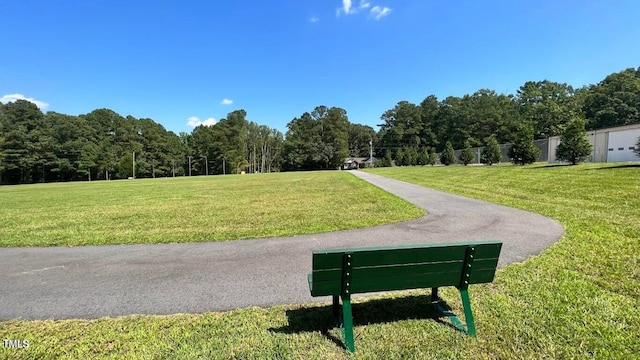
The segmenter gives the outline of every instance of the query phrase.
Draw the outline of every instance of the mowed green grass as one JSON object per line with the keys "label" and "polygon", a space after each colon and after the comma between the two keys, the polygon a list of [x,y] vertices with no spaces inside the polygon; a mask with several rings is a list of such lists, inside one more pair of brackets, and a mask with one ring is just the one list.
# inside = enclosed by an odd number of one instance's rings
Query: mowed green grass
{"label": "mowed green grass", "polygon": [[[433,308],[428,304],[428,290],[397,292],[366,299],[357,299],[354,310],[356,353],[350,356],[334,342],[340,333],[328,322],[331,312],[329,304],[244,309],[221,313],[162,316],[131,316],[114,319],[51,321],[12,321],[0,323],[0,339],[29,339],[31,346],[23,350],[0,349],[0,358],[121,358],[306,359],[451,359],[639,359],[640,353],[640,167],[620,167],[599,164],[568,167],[526,166],[461,167],[428,167],[377,169],[372,172],[409,181],[430,187],[542,213],[559,220],[567,229],[562,240],[536,257],[499,270],[494,283],[472,286],[470,292],[478,334],[475,340],[464,335],[442,322],[435,321]],[[440,293],[459,316],[463,314],[456,289],[446,288]]]}
{"label": "mowed green grass", "polygon": [[424,211],[345,172],[328,171],[289,173],[171,178],[43,184],[0,187],[0,246],[62,246],[215,241],[297,235],[365,227],[408,220],[422,216]]}

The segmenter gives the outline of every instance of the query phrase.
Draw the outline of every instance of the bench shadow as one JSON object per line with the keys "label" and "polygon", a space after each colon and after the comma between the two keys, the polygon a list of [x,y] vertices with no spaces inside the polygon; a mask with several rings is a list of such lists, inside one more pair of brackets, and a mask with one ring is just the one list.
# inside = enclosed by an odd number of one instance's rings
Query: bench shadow
{"label": "bench shadow", "polygon": [[[438,308],[450,313],[452,309],[442,298],[437,304],[431,302],[430,295],[421,295],[397,298],[370,300],[366,302],[352,304],[353,324],[357,326],[395,322],[403,320],[428,319],[461,332],[455,325],[448,321],[447,316],[442,312]],[[305,332],[319,332],[328,339],[340,347],[346,349],[342,339],[331,334],[329,330],[339,327],[333,315],[331,303],[329,305],[287,310],[288,325],[277,328],[270,328],[269,331],[285,334],[293,334]]]}
{"label": "bench shadow", "polygon": [[625,168],[640,168],[640,164],[626,164],[622,165],[617,165],[613,166],[601,167],[590,169],[584,169],[585,171],[604,170],[609,170]]}
{"label": "bench shadow", "polygon": [[568,167],[573,166],[570,164],[563,163],[561,164],[553,164],[530,167],[528,167],[522,168],[525,170],[539,170],[550,169],[560,167]]}

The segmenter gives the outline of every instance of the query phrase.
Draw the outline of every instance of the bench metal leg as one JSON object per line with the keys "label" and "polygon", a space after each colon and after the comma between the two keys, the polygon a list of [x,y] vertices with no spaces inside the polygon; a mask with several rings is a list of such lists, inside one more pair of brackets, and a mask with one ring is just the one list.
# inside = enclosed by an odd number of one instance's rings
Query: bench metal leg
{"label": "bench metal leg", "polygon": [[339,297],[337,296],[333,296],[333,302],[332,306],[333,314],[335,318],[339,318]]}
{"label": "bench metal leg", "polygon": [[431,297],[431,302],[435,302],[439,301],[438,292],[438,288],[436,287],[437,288],[432,288]]}
{"label": "bench metal leg", "polygon": [[341,295],[342,300],[343,314],[343,326],[342,331],[343,339],[345,343],[346,347],[350,352],[354,352],[355,348],[353,330],[352,310],[351,307],[350,295]]}
{"label": "bench metal leg", "polygon": [[467,326],[466,325],[467,330],[467,334],[471,336],[476,337],[476,333],[473,315],[472,313],[470,301],[467,289],[459,289],[463,306],[465,315],[465,319]]}

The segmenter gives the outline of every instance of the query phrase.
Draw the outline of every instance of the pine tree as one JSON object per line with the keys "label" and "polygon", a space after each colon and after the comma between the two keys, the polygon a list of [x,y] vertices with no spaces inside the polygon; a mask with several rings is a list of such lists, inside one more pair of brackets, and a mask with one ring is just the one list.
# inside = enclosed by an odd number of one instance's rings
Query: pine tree
{"label": "pine tree", "polygon": [[415,166],[417,163],[418,154],[416,149],[414,147],[410,147],[405,149],[404,154],[405,152],[405,165],[410,166]]}
{"label": "pine tree", "polygon": [[460,155],[459,158],[459,162],[463,163],[466,166],[474,160],[475,158],[474,154],[470,144],[468,140],[466,140],[464,145],[464,149],[462,150]]}
{"label": "pine tree", "polygon": [[534,145],[533,129],[530,125],[525,125],[520,127],[519,131],[515,134],[515,138],[509,153],[512,162],[517,165],[524,165],[534,163],[540,157],[540,150]]}
{"label": "pine tree", "polygon": [[451,142],[447,141],[445,148],[440,157],[440,161],[443,165],[447,166],[454,163],[455,161],[455,152],[451,143]]}
{"label": "pine tree", "polygon": [[486,146],[483,151],[481,157],[481,162],[485,164],[490,166],[494,164],[500,162],[502,156],[500,148],[497,140],[495,135],[491,135],[487,142]]}
{"label": "pine tree", "polygon": [[590,155],[592,150],[592,146],[587,137],[585,131],[585,120],[579,117],[574,117],[569,123],[561,135],[560,141],[556,153],[556,160],[567,161],[574,165],[585,160]]}
{"label": "pine tree", "polygon": [[405,155],[402,149],[398,149],[396,153],[395,161],[397,166],[401,166],[405,165]]}
{"label": "pine tree", "polygon": [[434,147],[431,147],[429,150],[428,163],[429,165],[433,166],[437,163],[438,157],[438,156]]}
{"label": "pine tree", "polygon": [[427,165],[429,162],[429,151],[427,147],[423,147],[418,154],[418,165]]}

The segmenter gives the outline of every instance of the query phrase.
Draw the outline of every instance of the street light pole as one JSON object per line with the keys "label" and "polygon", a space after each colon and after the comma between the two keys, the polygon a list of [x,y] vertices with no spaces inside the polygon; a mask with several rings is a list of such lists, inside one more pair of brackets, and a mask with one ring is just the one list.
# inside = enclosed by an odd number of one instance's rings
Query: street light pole
{"label": "street light pole", "polygon": [[370,139],[370,157],[369,159],[370,167],[374,166],[373,165],[373,161],[372,150],[372,139]]}
{"label": "street light pole", "polygon": [[133,151],[132,169],[132,176],[134,180],[135,178],[135,151]]}

